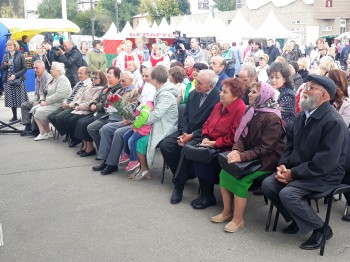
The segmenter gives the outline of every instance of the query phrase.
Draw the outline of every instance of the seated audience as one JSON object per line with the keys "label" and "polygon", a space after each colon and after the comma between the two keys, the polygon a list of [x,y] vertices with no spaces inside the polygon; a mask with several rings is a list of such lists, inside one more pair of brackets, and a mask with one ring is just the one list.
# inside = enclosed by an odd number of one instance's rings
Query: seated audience
{"label": "seated audience", "polygon": [[22,136],[33,136],[31,135],[37,136],[39,133],[38,128],[30,112],[32,108],[40,103],[40,97],[42,97],[44,88],[52,79],[51,75],[45,70],[45,66],[44,62],[40,60],[36,60],[33,65],[34,71],[36,75],[35,82],[34,100],[32,101],[25,102],[21,104],[21,124],[25,125],[25,129],[19,134]]}
{"label": "seated audience", "polygon": [[[170,202],[173,204],[181,203],[184,186],[187,180],[194,177],[190,177],[191,166],[191,162],[186,159],[183,154],[182,151],[183,146],[188,143],[193,144],[198,144],[201,140],[202,126],[210,115],[214,107],[219,101],[219,90],[215,88],[218,77],[212,70],[201,70],[198,74],[196,84],[195,91],[191,92],[188,97],[182,123],[180,123],[178,130],[173,133],[162,140],[159,146],[165,162],[166,162],[175,177],[175,185]],[[201,65],[198,63],[194,65]]]}
{"label": "seated audience", "polygon": [[328,73],[328,77],[334,81],[336,85],[336,92],[333,98],[330,99],[330,102],[339,113],[342,117],[345,122],[346,126],[349,127],[350,123],[350,100],[348,96],[348,92],[347,88],[348,88],[346,73],[343,71],[339,69],[334,69],[336,70],[330,70]]}
{"label": "seated audience", "polygon": [[[210,116],[203,125],[200,145],[212,147],[219,149],[221,151],[226,151],[230,149],[234,142],[235,134],[246,108],[246,107],[242,99],[241,99],[244,93],[244,81],[237,79],[227,79],[223,81],[223,87],[220,93],[220,101],[214,108]],[[219,178],[220,166],[216,157],[209,164],[196,161],[192,161],[192,168],[194,175],[198,178],[200,186],[200,196],[191,202],[191,206],[195,209],[204,209],[217,203],[214,194],[214,185],[219,183]]]}
{"label": "seated audience", "polygon": [[217,74],[219,78],[217,82],[215,87],[221,91],[222,87],[222,81],[228,78],[228,77],[225,72],[226,65],[226,61],[223,57],[219,56],[216,56],[211,58],[210,66],[209,66],[211,70],[212,70]]}
{"label": "seated audience", "polygon": [[309,59],[305,57],[304,58],[300,58],[297,63],[298,63],[299,68],[298,72],[301,77],[302,77],[303,81],[303,83],[306,83],[306,78],[309,73],[308,69],[309,67]]}
{"label": "seated audience", "polygon": [[190,93],[191,91],[195,90],[197,81],[197,77],[200,71],[204,69],[208,69],[209,68],[206,64],[202,63],[195,63],[193,66],[193,79],[191,82],[187,83],[183,98],[183,100],[182,104],[186,104]]}
{"label": "seated audience", "polygon": [[259,65],[257,68],[256,66],[257,76],[258,81],[265,82],[267,82],[268,81],[268,77],[267,70],[269,67],[268,63],[269,59],[269,56],[266,54],[264,54],[259,57]]}
{"label": "seated audience", "polygon": [[[324,227],[324,223],[304,197],[309,194],[326,191],[341,183],[345,173],[344,168],[348,143],[349,132],[342,118],[329,102],[336,92],[336,86],[333,80],[323,76],[309,75],[307,80],[311,81],[305,85],[300,102],[300,106],[303,112],[298,115],[287,138],[287,144],[278,165],[276,173],[264,180],[262,186],[264,193],[277,208],[287,222],[293,222],[282,231],[286,234],[296,234],[299,230],[301,234],[306,234],[312,231],[310,238],[300,245],[301,249],[311,250],[320,248],[322,242],[330,239],[333,234],[330,226]],[[325,232],[326,239],[322,239]]]}
{"label": "seated audience", "polygon": [[104,53],[101,49],[102,49],[102,41],[100,40],[94,40],[92,46],[93,44],[93,49],[87,51],[86,56],[86,60],[89,67],[89,70],[93,73],[100,71],[105,72],[107,65],[107,61],[106,57]]}
{"label": "seated audience", "polygon": [[169,74],[169,81],[175,85],[178,91],[177,103],[180,104],[182,104],[185,94],[186,89],[186,85],[183,82],[183,81],[186,76],[184,69],[178,66],[174,66],[176,67],[171,67],[168,72]]}
{"label": "seated audience", "polygon": [[60,107],[63,101],[67,99],[71,92],[71,87],[70,83],[68,79],[65,75],[65,71],[63,63],[53,62],[51,68],[51,73],[52,79],[45,87],[39,101],[40,103],[36,106],[32,108],[31,112],[38,127],[40,132],[38,136],[33,139],[36,141],[45,140],[53,136],[49,126],[48,116]]}
{"label": "seated audience", "polygon": [[293,89],[293,85],[291,81],[290,69],[288,63],[284,62],[275,62],[270,65],[268,72],[270,83],[270,85],[280,93],[277,98],[275,92],[275,99],[279,105],[281,112],[283,121],[285,121],[287,125],[287,131],[292,124],[295,118],[295,112],[296,108],[295,103],[295,93]]}
{"label": "seated audience", "polygon": [[282,124],[281,113],[274,103],[274,91],[271,86],[263,82],[252,83],[249,99],[250,105],[246,111],[235,134],[234,140],[235,142],[232,148],[232,152],[227,155],[228,163],[232,163],[250,161],[256,159],[261,159],[263,165],[259,170],[248,175],[239,180],[223,169],[220,173],[220,183],[221,191],[224,207],[222,212],[218,215],[211,218],[211,222],[220,223],[231,221],[224,226],[224,231],[234,233],[244,226],[244,220],[243,216],[247,202],[248,194],[248,190],[257,178],[273,172],[282,153],[285,143],[285,133]]}
{"label": "seated audience", "polygon": [[186,74],[190,80],[191,82],[193,79],[193,72],[194,68],[193,67],[195,63],[194,58],[190,56],[189,56],[185,59],[184,63],[184,67]]}
{"label": "seated audience", "polygon": [[245,93],[243,97],[243,100],[246,105],[249,105],[249,98],[248,96],[250,92],[250,87],[251,83],[256,81],[256,76],[257,78],[255,65],[249,64],[248,65],[247,63],[243,65],[239,74],[239,79],[241,79],[245,84]]}
{"label": "seated audience", "polygon": [[151,124],[152,128],[149,136],[142,137],[137,142],[137,154],[140,164],[140,171],[136,174],[134,174],[134,180],[139,180],[150,177],[150,172],[149,167],[151,167],[153,163],[156,148],[160,141],[161,141],[176,130],[178,118],[178,111],[176,99],[177,95],[177,91],[173,84],[167,81],[168,77],[168,71],[162,66],[157,66],[152,70],[150,83],[156,88],[156,91],[154,103],[154,109],[148,116],[147,124]]}
{"label": "seated audience", "polygon": [[140,104],[136,109],[134,113],[136,118],[132,125],[132,128],[125,133],[123,138],[124,142],[124,152],[119,160],[119,164],[129,162],[125,169],[127,171],[132,171],[139,167],[140,163],[137,161],[136,148],[136,143],[141,137],[146,136],[150,133],[152,126],[146,124],[150,112],[155,108],[153,103],[156,90],[154,86],[150,84],[145,85],[139,98]]}
{"label": "seated audience", "polygon": [[289,62],[289,64],[290,74],[293,80],[294,91],[295,90],[296,92],[303,83],[303,80],[301,76],[298,72],[299,71],[299,67],[297,62],[293,61],[294,62]]}
{"label": "seated audience", "polygon": [[60,107],[49,115],[48,118],[50,122],[56,129],[61,136],[66,134],[66,138],[62,141],[69,142],[69,147],[74,147],[81,142],[78,140],[74,140],[71,136],[70,138],[68,132],[67,127],[64,123],[65,117],[69,115],[74,109],[75,105],[75,101],[77,101],[83,94],[78,92],[84,88],[92,88],[92,82],[90,78],[90,72],[87,67],[83,66],[78,69],[78,80],[79,80],[72,90],[68,98],[64,101]]}

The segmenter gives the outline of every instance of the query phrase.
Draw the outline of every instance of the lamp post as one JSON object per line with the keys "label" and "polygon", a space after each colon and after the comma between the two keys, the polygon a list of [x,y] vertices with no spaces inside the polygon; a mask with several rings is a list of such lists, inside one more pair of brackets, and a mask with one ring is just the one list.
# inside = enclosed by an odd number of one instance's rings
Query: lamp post
{"label": "lamp post", "polygon": [[115,6],[116,12],[116,25],[117,31],[119,34],[119,5],[121,4],[122,0],[116,0]]}
{"label": "lamp post", "polygon": [[91,22],[92,38],[92,42],[94,42],[95,32],[94,24],[95,20],[94,13],[94,7],[93,0],[90,0],[91,16]]}

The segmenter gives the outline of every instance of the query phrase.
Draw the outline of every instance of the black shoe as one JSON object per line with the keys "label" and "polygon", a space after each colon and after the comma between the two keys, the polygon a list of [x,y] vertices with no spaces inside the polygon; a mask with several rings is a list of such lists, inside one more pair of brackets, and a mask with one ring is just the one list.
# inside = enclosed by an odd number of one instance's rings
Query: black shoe
{"label": "black shoe", "polygon": [[198,202],[200,199],[201,201],[201,196],[198,196],[197,198],[191,201],[190,205],[192,206]]}
{"label": "black shoe", "polygon": [[66,135],[64,139],[63,138],[62,142],[68,142],[69,140],[69,135]]}
{"label": "black shoe", "polygon": [[293,222],[287,227],[282,230],[282,233],[287,234],[296,234],[299,230],[299,228],[295,221],[291,221]]}
{"label": "black shoe", "polygon": [[92,151],[88,152],[85,151],[79,155],[82,157],[86,157],[96,155],[96,151],[94,148]]}
{"label": "black shoe", "polygon": [[10,123],[13,122],[17,121],[19,119],[16,117],[14,117],[9,120]]}
{"label": "black shoe", "polygon": [[308,240],[300,245],[300,248],[303,249],[308,250],[312,250],[320,248],[322,243],[323,237],[323,231],[326,230],[326,240],[329,240],[333,235],[332,229],[329,226],[325,229],[321,228],[314,230],[312,234]]}
{"label": "black shoe", "polygon": [[81,141],[73,139],[68,143],[70,144],[68,144],[70,148],[72,147],[76,147],[75,146],[81,143]]}
{"label": "black shoe", "polygon": [[118,171],[118,166],[112,165],[108,165],[100,172],[102,176],[103,175],[108,175]]}
{"label": "black shoe", "polygon": [[75,153],[78,155],[80,155],[86,151],[82,149],[78,151]]}
{"label": "black shoe", "polygon": [[195,203],[191,206],[195,209],[204,209],[208,207],[216,205],[216,198],[212,195],[210,196],[201,196],[201,199],[200,199]]}
{"label": "black shoe", "polygon": [[342,218],[343,222],[344,221],[350,222],[350,214],[346,215],[345,214]]}
{"label": "black shoe", "polygon": [[170,199],[170,203],[173,204],[177,204],[181,202],[182,200],[183,192],[183,188],[181,188],[175,187],[173,191]]}
{"label": "black shoe", "polygon": [[104,160],[100,165],[96,166],[93,166],[92,169],[94,171],[101,171],[107,167],[107,165]]}
{"label": "black shoe", "polygon": [[24,130],[20,133],[20,136],[34,136],[34,135],[32,131]]}

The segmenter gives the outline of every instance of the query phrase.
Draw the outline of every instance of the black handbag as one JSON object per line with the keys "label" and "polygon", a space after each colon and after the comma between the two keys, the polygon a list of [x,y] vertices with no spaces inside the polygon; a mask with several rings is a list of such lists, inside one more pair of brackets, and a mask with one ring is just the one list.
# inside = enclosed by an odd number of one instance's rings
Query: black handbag
{"label": "black handbag", "polygon": [[232,163],[228,163],[227,159],[227,155],[232,151],[227,151],[229,152],[225,152],[218,154],[218,160],[221,167],[224,170],[230,174],[234,177],[239,180],[252,173],[258,170],[262,167],[262,164],[261,159],[257,159],[249,161],[243,162]]}
{"label": "black handbag", "polygon": [[10,86],[17,86],[21,85],[22,81],[22,77],[18,78],[17,78],[13,80],[9,80],[8,82]]}
{"label": "black handbag", "polygon": [[186,159],[194,161],[196,161],[204,163],[211,163],[214,158],[216,158],[220,151],[219,149],[212,147],[205,146],[199,145],[200,144],[194,145],[186,144],[183,149],[184,155],[185,155]]}

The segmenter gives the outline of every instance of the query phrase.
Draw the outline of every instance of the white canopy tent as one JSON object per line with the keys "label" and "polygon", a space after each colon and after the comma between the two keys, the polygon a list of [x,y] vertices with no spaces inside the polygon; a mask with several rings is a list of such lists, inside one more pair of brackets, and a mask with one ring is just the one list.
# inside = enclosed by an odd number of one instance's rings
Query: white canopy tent
{"label": "white canopy tent", "polygon": [[267,17],[260,27],[256,30],[255,37],[268,38],[296,38],[299,36],[298,35],[290,31],[283,26],[279,21],[273,12],[274,11],[270,11],[269,15]]}
{"label": "white canopy tent", "polygon": [[225,34],[227,38],[227,35],[232,35],[233,40],[239,41],[242,39],[246,39],[254,37],[256,35],[256,31],[245,18],[242,13],[241,10],[238,10],[235,16],[231,22],[227,27],[227,31]]}
{"label": "white canopy tent", "polygon": [[103,37],[101,38],[105,40],[105,39],[112,40],[122,40],[126,39],[121,35],[123,34],[119,34],[117,29],[114,23],[113,21],[110,27]]}
{"label": "white canopy tent", "polygon": [[131,26],[129,22],[126,22],[126,23],[122,31],[121,30],[121,35],[125,38],[127,38],[134,34],[135,34],[135,32],[133,28]]}

